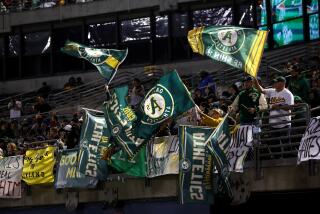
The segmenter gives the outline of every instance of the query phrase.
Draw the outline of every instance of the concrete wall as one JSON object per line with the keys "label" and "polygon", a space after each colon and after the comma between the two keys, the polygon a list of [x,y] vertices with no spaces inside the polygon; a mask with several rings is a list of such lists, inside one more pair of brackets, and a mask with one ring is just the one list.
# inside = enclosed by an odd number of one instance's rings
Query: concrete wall
{"label": "concrete wall", "polygon": [[[156,198],[170,198],[178,196],[178,176],[172,175],[150,179],[150,186],[145,186],[145,179],[129,179],[124,182],[110,182],[104,183],[101,187],[94,190],[79,190],[79,203],[106,201],[112,201],[116,196],[113,191],[118,190],[118,196],[119,200],[145,199]],[[286,191],[320,189],[320,174],[318,173],[313,176],[309,176],[308,171],[308,166],[306,162],[296,167],[295,160],[289,165],[263,167],[264,175],[262,179],[256,180],[255,168],[246,168],[243,174],[237,173],[248,185],[249,191],[256,192]],[[6,200],[0,200],[0,207],[20,207],[65,204],[68,198],[67,194],[68,190],[65,189],[59,192],[56,191],[53,186],[43,186],[32,186],[28,192],[24,191],[21,199],[14,200],[10,199]],[[316,171],[319,172],[320,166],[316,165]]]}

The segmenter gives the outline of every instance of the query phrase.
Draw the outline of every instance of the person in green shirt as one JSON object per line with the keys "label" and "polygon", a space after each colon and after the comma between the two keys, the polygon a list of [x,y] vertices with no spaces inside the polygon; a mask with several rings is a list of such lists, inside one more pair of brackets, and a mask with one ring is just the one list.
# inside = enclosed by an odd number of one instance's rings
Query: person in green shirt
{"label": "person in green shirt", "polygon": [[291,77],[288,84],[288,88],[293,94],[294,95],[299,96],[302,100],[304,102],[308,102],[309,100],[309,93],[310,87],[308,81],[304,76],[304,75],[299,74],[299,69],[297,66],[293,66],[291,70],[290,71]]}
{"label": "person in green shirt", "polygon": [[253,87],[253,77],[249,76],[247,76],[244,81],[244,88],[235,99],[233,103],[229,106],[229,112],[235,112],[239,111],[240,119],[240,125],[251,125],[256,124],[256,120],[255,118],[257,115],[259,111],[267,109],[268,105],[265,97],[264,94],[260,93],[257,89]]}

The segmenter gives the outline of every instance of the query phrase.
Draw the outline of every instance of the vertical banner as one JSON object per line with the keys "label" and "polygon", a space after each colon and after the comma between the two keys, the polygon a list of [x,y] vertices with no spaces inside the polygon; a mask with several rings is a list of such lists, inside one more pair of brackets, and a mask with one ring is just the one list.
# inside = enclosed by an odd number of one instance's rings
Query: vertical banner
{"label": "vertical banner", "polygon": [[297,163],[299,164],[303,161],[311,160],[314,159],[319,160],[320,158],[320,116],[311,119],[301,140],[299,147]]}
{"label": "vertical banner", "polygon": [[231,198],[233,194],[232,191],[230,182],[229,163],[227,157],[229,151],[229,147],[231,139],[230,134],[228,122],[227,115],[226,115],[217,128],[213,132],[210,136],[208,140],[207,147],[211,153],[214,164],[218,172],[216,180],[217,181],[215,186],[217,191],[217,193],[221,193]]}
{"label": "vertical banner", "polygon": [[24,156],[21,155],[17,156],[12,156],[0,159],[0,198],[21,198],[21,181],[23,165],[23,157]]}
{"label": "vertical banner", "polygon": [[26,154],[24,159],[24,163],[22,175],[23,180],[29,185],[40,184],[53,183],[54,181],[53,168],[55,163],[54,152],[56,148],[56,147],[52,146],[48,146],[48,147],[40,149],[30,149],[26,151]]}
{"label": "vertical banner", "polygon": [[232,136],[231,142],[228,155],[229,165],[229,171],[242,172],[243,172],[243,168],[244,162],[248,152],[253,145],[253,126],[249,125],[242,125],[244,126],[240,126],[237,130],[235,130]]}
{"label": "vertical banner", "polygon": [[213,167],[212,156],[210,152],[207,148],[206,143],[213,130],[210,128],[179,126],[180,158],[179,186],[180,194],[180,204],[191,203],[204,203],[209,204],[213,203],[213,190],[212,185]]}
{"label": "vertical banner", "polygon": [[103,114],[98,115],[94,115],[93,112],[89,112],[89,110],[85,110],[85,117],[82,126],[80,138],[79,161],[78,166],[79,172],[87,176],[98,178],[100,180],[106,180],[107,176],[108,176],[107,161],[102,159],[103,155],[110,145],[109,141],[110,133],[104,118]]}
{"label": "vertical banner", "polygon": [[122,87],[116,88],[110,91],[111,99],[103,104],[103,109],[106,121],[117,144],[119,144],[123,150],[127,153],[129,157],[133,157],[135,153],[139,150],[139,148],[145,141],[145,139],[141,139],[136,137],[134,131],[134,123],[137,119],[137,118],[134,112],[128,104],[126,98],[128,95],[128,86],[124,86]]}
{"label": "vertical banner", "polygon": [[150,178],[164,175],[169,174],[179,174],[179,140],[177,136],[166,136],[164,137],[159,137],[149,141],[147,145],[147,173]]}
{"label": "vertical banner", "polygon": [[97,178],[86,176],[84,175],[79,172],[77,167],[78,151],[77,149],[73,149],[71,150],[63,150],[60,154],[60,156],[58,168],[56,175],[55,184],[55,188],[59,189],[60,188],[95,188],[98,182]]}

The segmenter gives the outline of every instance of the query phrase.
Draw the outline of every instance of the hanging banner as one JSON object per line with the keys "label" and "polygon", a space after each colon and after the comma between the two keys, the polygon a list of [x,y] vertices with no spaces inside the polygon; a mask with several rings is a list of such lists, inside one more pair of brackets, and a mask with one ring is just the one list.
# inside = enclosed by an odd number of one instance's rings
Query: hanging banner
{"label": "hanging banner", "polygon": [[0,198],[21,198],[21,181],[23,165],[23,157],[24,156],[21,155],[17,156],[13,156],[7,157],[0,159]]}
{"label": "hanging banner", "polygon": [[301,140],[299,148],[298,155],[297,163],[299,164],[303,161],[311,160],[314,159],[319,160],[320,158],[320,116],[311,119]]}
{"label": "hanging banner", "polygon": [[242,125],[236,130],[235,130],[232,136],[231,143],[229,149],[228,157],[229,163],[229,171],[239,172],[243,172],[243,168],[244,162],[248,152],[253,145],[253,126],[249,125]]}
{"label": "hanging banner", "polygon": [[134,132],[134,123],[137,119],[137,118],[134,112],[128,104],[126,98],[128,95],[128,86],[124,86],[122,87],[116,88],[110,91],[111,99],[103,104],[103,109],[106,121],[111,130],[111,133],[115,140],[128,155],[128,156],[132,158],[139,148],[145,142],[145,139],[137,138]]}
{"label": "hanging banner", "polygon": [[42,184],[50,183],[54,182],[53,168],[55,163],[54,152],[56,148],[56,147],[52,146],[48,146],[48,147],[40,149],[30,149],[26,151],[26,154],[24,159],[24,163],[22,175],[22,179],[29,185]]}
{"label": "hanging banner", "polygon": [[110,132],[105,121],[103,114],[96,114],[93,112],[89,112],[89,110],[85,110],[85,115],[84,120],[82,126],[80,138],[79,161],[78,166],[79,172],[87,176],[98,178],[100,180],[106,180],[108,175],[107,161],[102,159],[105,153],[108,149],[110,145],[109,140],[110,136]]}
{"label": "hanging banner", "polygon": [[213,189],[212,185],[213,167],[212,156],[206,145],[207,140],[213,131],[213,129],[209,128],[181,126],[179,127],[180,157],[179,184],[179,195],[181,204],[190,203],[198,203],[213,204]]}
{"label": "hanging banner", "polygon": [[232,191],[230,182],[229,163],[227,157],[229,151],[229,147],[231,140],[229,127],[228,123],[227,114],[217,128],[213,132],[210,136],[208,140],[207,147],[211,153],[214,164],[218,173],[217,174],[216,182],[215,184],[216,192],[227,196],[231,199],[233,194]]}
{"label": "hanging banner", "polygon": [[64,150],[59,154],[60,156],[58,168],[55,181],[55,188],[59,189],[60,188],[95,188],[98,182],[96,178],[83,175],[78,171],[77,166],[78,151],[77,149],[73,149],[71,150]]}
{"label": "hanging banner", "polygon": [[179,142],[177,136],[167,136],[163,137],[159,137],[149,141],[147,145],[147,169],[148,169],[147,173],[149,178],[170,174],[179,174]]}

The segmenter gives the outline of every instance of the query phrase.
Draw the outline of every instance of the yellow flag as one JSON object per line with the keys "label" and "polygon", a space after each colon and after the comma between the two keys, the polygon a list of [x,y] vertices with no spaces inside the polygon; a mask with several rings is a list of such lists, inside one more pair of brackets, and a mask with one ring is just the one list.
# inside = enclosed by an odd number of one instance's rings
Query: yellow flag
{"label": "yellow flag", "polygon": [[50,183],[54,182],[53,169],[55,163],[54,152],[56,148],[56,147],[52,146],[48,146],[48,147],[40,149],[30,149],[26,151],[26,155],[24,159],[24,165],[22,175],[22,180],[24,180],[28,185],[41,184]]}

